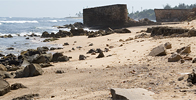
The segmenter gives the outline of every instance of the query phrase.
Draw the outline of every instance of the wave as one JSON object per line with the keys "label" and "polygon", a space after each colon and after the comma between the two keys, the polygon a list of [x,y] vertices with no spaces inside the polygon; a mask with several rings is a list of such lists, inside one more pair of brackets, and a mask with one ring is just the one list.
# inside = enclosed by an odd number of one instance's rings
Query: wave
{"label": "wave", "polygon": [[68,21],[66,20],[57,20],[61,22],[64,21]]}
{"label": "wave", "polygon": [[47,20],[50,22],[59,22],[56,20]]}
{"label": "wave", "polygon": [[0,23],[39,23],[39,22],[35,20],[33,21],[0,21]]}
{"label": "wave", "polygon": [[3,24],[1,23],[0,23],[1,26]]}

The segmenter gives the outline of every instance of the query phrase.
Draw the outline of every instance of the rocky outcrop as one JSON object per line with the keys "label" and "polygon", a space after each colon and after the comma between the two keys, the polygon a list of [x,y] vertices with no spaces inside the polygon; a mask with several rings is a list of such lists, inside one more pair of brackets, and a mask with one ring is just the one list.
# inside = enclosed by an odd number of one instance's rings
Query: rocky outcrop
{"label": "rocky outcrop", "polygon": [[2,96],[10,91],[10,86],[8,82],[6,80],[0,79],[0,96]]}

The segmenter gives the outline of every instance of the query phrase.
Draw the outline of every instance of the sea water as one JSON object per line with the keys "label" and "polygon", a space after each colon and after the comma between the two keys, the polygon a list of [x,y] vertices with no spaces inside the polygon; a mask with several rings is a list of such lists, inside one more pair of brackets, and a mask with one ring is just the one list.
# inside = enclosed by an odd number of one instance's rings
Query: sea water
{"label": "sea water", "polygon": [[[76,22],[83,22],[83,19],[79,18],[45,18],[33,18],[15,17],[0,17],[0,36],[11,34],[14,37],[12,38],[0,38],[0,53],[5,54],[13,53],[14,54],[19,54],[21,51],[29,49],[36,49],[37,47],[46,46],[50,47],[54,45],[52,45],[48,43],[42,42],[43,40],[43,38],[35,37],[30,37],[30,39],[25,39],[24,35],[29,35],[33,33],[37,35],[41,35],[44,31],[46,31],[50,33],[53,32],[55,33],[59,31],[59,29],[53,26],[62,26],[66,24],[72,24]],[[15,49],[13,50],[5,50],[10,47],[12,47]],[[65,30],[70,30],[68,29],[62,29]]]}

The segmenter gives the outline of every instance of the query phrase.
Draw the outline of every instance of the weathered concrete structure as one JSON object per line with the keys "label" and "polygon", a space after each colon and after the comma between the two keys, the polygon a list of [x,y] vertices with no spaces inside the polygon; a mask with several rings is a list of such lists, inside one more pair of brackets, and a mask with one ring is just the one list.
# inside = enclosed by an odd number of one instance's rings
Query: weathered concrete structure
{"label": "weathered concrete structure", "polygon": [[127,9],[127,5],[125,4],[115,4],[117,5],[113,5],[98,7],[83,9],[83,22],[86,27],[101,28],[105,28],[109,27],[113,28],[117,27],[121,27],[125,26],[125,25],[128,21],[128,17],[127,13],[128,13]]}
{"label": "weathered concrete structure", "polygon": [[155,15],[156,17],[156,21],[159,22],[174,22],[183,21],[187,20],[190,14],[191,10],[192,9],[154,9]]}

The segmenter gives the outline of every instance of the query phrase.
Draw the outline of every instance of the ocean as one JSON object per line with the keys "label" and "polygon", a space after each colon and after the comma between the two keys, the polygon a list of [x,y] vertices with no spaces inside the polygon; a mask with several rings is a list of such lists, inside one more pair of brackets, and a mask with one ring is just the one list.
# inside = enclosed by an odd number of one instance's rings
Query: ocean
{"label": "ocean", "polygon": [[[0,38],[0,53],[3,54],[7,54],[11,53],[14,54],[18,54],[22,51],[29,49],[35,49],[42,46],[52,47],[59,46],[57,45],[52,45],[48,43],[42,42],[44,40],[43,38],[35,37],[30,37],[30,39],[28,41],[24,35],[29,35],[33,33],[37,35],[41,35],[44,31],[48,31],[49,33],[53,32],[55,33],[59,31],[60,30],[53,26],[62,26],[66,24],[72,24],[76,22],[83,22],[83,19],[81,18],[51,18],[47,17],[43,18],[34,18],[16,17],[0,17],[0,36],[11,34],[14,37],[12,38]],[[7,50],[5,49],[12,47],[15,49],[13,50]],[[65,30],[70,30],[68,29],[62,29]]]}

